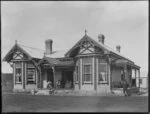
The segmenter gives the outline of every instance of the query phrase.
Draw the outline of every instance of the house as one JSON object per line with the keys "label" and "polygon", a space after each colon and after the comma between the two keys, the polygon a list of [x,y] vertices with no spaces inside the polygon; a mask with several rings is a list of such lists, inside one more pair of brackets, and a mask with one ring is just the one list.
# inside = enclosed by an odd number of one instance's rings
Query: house
{"label": "house", "polygon": [[49,39],[45,41],[45,50],[42,50],[31,47],[26,46],[16,43],[3,59],[3,61],[7,61],[12,66],[13,70],[14,91],[22,91],[34,89],[47,89],[47,82],[51,81],[53,86],[53,87],[57,89],[57,85],[56,82],[59,81],[61,82],[61,88],[66,89],[70,89],[82,91],[94,91],[108,93],[114,88],[118,86],[125,79],[131,87],[133,86],[132,81],[132,70],[136,71],[135,77],[140,77],[140,67],[132,61],[120,53],[121,46],[116,46],[116,51],[105,45],[105,36],[101,34],[98,37],[98,41],[93,40],[90,36],[88,36],[85,30],[85,35],[70,49],[66,51],[62,50],[53,50],[53,40]]}

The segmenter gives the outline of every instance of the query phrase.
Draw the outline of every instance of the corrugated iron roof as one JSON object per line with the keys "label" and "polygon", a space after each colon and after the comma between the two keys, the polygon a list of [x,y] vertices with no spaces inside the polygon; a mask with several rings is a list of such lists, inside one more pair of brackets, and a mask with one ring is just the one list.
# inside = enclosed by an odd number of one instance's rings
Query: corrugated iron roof
{"label": "corrugated iron roof", "polygon": [[[100,43],[98,43],[108,50],[122,57],[131,61],[128,57],[126,57],[122,54],[119,52],[118,52],[110,47],[104,44]],[[132,60],[132,62],[133,62],[133,61]]]}
{"label": "corrugated iron roof", "polygon": [[[31,57],[36,58],[40,58],[41,60],[44,56],[44,54],[45,50],[40,49],[27,46],[19,44],[17,45],[19,46],[28,53]],[[45,54],[46,57],[55,58],[62,58],[66,56],[64,56],[67,51],[67,49],[65,49],[61,50],[53,51],[51,54],[47,55]]]}
{"label": "corrugated iron roof", "polygon": [[74,61],[72,60],[65,60],[63,61],[59,59],[47,57],[44,57],[43,60],[47,60],[50,65],[59,66],[73,66],[74,65]]}
{"label": "corrugated iron roof", "polygon": [[54,51],[50,54],[46,55],[48,54],[45,54],[46,57],[55,58],[61,58],[65,57],[65,53],[67,52],[67,49],[62,49],[60,50]]}
{"label": "corrugated iron roof", "polygon": [[19,44],[16,44],[19,46],[25,51],[32,57],[34,58],[38,58],[42,59],[44,55],[44,50],[40,49],[27,46]]}

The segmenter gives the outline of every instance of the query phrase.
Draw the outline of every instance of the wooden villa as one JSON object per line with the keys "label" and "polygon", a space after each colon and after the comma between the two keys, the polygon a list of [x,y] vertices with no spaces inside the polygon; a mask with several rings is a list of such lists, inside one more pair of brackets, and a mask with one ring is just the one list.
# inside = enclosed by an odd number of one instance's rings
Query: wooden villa
{"label": "wooden villa", "polygon": [[98,35],[98,41],[94,40],[89,36],[87,34],[85,30],[85,35],[70,49],[68,51],[62,50],[53,50],[52,46],[53,42],[51,39],[45,40],[45,50],[38,49],[22,45],[16,42],[14,46],[10,50],[2,60],[9,63],[13,69],[13,73],[14,91],[22,91],[36,89],[47,89],[47,82],[51,81],[55,89],[57,89],[57,81],[61,81],[61,85],[59,89],[63,88],[64,89],[71,89],[81,91],[95,91],[105,93],[109,93],[112,89],[117,87],[122,81],[126,80],[131,87],[135,87],[137,86],[132,84],[132,78],[133,70],[135,73],[135,77],[140,77],[140,67],[128,58],[123,56],[120,52],[120,46],[116,46],[116,50],[111,49],[110,47],[106,46],[104,42],[105,38],[103,34]]}

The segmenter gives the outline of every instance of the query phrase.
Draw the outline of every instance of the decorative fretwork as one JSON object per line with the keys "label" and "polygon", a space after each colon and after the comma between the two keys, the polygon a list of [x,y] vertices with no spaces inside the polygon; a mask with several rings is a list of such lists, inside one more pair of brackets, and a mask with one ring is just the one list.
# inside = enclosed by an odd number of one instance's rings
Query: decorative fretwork
{"label": "decorative fretwork", "polygon": [[13,59],[23,59],[24,57],[22,53],[23,52],[17,51],[13,54]]}
{"label": "decorative fretwork", "polygon": [[94,51],[90,49],[93,48],[94,48],[93,43],[93,42],[86,40],[82,42],[81,41],[80,48],[81,52],[78,54],[81,54],[87,50],[92,53],[94,53]]}

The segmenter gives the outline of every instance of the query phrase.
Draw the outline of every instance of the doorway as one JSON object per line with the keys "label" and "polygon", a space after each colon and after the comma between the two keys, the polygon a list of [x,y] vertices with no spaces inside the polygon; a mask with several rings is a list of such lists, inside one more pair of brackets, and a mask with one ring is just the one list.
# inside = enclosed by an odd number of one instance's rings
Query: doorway
{"label": "doorway", "polygon": [[69,70],[64,70],[63,72],[62,70],[62,74],[61,87],[64,88],[69,88],[67,89],[72,88],[73,88],[73,71]]}
{"label": "doorway", "polygon": [[47,82],[50,82],[48,81],[52,82],[52,86],[54,87],[54,81],[53,70],[51,69],[47,69]]}
{"label": "doorway", "polygon": [[132,87],[136,87],[136,79],[132,79]]}

